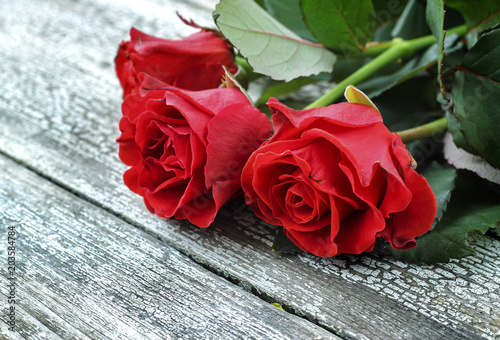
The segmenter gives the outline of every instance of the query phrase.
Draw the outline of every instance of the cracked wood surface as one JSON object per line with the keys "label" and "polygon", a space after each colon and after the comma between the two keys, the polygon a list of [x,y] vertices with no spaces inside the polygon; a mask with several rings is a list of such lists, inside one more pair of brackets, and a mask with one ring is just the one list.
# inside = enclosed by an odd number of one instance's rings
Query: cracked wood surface
{"label": "cracked wood surface", "polygon": [[[19,250],[33,253],[32,265],[36,267],[46,259],[37,252],[46,250],[52,238],[70,237],[71,225],[113,229],[125,225],[138,243],[143,237],[163,273],[170,273],[173,269],[160,253],[175,254],[181,263],[187,263],[186,255],[211,271],[236,283],[247,291],[235,305],[242,309],[241,301],[256,295],[268,301],[279,302],[289,311],[312,321],[329,331],[346,338],[368,339],[445,338],[500,338],[500,278],[499,265],[500,243],[496,238],[475,237],[476,256],[432,266],[417,266],[371,254],[322,259],[307,255],[279,255],[270,250],[276,228],[259,221],[249,210],[232,215],[237,203],[226,206],[209,229],[196,228],[185,221],[165,220],[148,213],[140,198],[125,188],[121,177],[126,168],[117,157],[118,122],[120,117],[121,90],[115,76],[112,63],[119,41],[127,39],[130,26],[167,38],[176,38],[194,31],[176,19],[175,10],[202,25],[211,25],[211,12],[216,2],[198,0],[163,3],[151,0],[142,2],[109,0],[80,1],[60,0],[56,1],[8,0],[2,2],[0,17],[0,84],[0,152],[71,192],[101,208],[82,219],[70,206],[58,211],[58,216],[79,216],[59,230],[47,212],[59,206],[53,199],[49,210],[40,201],[33,210],[26,204],[44,198],[41,192],[30,199],[30,181],[42,191],[51,186],[26,175],[24,181],[13,179],[12,202],[3,197],[1,215],[7,208],[26,212],[10,219],[22,228],[45,232],[46,238],[32,236],[33,244]],[[90,294],[84,284],[106,280],[98,264],[106,261],[91,252],[102,253],[100,242],[117,242],[112,247],[132,247],[124,237],[109,237],[97,240],[96,246],[79,257],[73,254],[75,267],[92,262],[95,267],[87,277],[67,276],[68,286],[80,284],[83,290],[68,295],[69,288],[57,295],[58,269],[40,268],[40,280],[25,281],[26,301],[19,315],[28,334],[60,328],[63,339],[85,334],[120,338],[110,325],[141,323],[135,299],[153,299],[159,293],[157,305],[166,302],[153,283],[161,284],[166,278],[159,275],[144,282],[135,282],[137,290],[132,295],[125,290],[132,285],[128,274],[128,258],[117,258],[109,268],[107,280],[120,277],[122,290],[112,290],[116,295],[102,307],[108,314],[101,324],[90,322],[82,305],[80,319],[67,311],[78,301]],[[167,334],[172,327],[190,328],[189,312],[175,319],[164,311],[159,324],[152,318],[141,330],[155,334]],[[24,173],[10,161],[2,160],[3,176]],[[89,245],[82,233],[71,236],[76,251],[80,243]],[[227,297],[226,290],[212,287],[213,297]],[[216,280],[213,274],[192,264],[193,270]],[[210,324],[210,315],[194,314],[202,324]],[[65,265],[68,272],[73,262],[66,263],[53,255],[54,265]],[[321,328],[306,322],[303,329],[312,328],[320,334]],[[238,332],[239,326],[232,322],[226,332]],[[124,222],[110,215],[114,215],[139,229],[134,231]],[[135,310],[135,316],[125,315],[127,309]],[[57,196],[66,197],[63,190],[57,189]],[[148,234],[156,237],[169,245],[153,240]],[[227,290],[239,291],[226,282]],[[112,222],[103,225],[99,217]],[[180,290],[169,299],[178,299]],[[192,334],[204,331],[193,327]],[[7,331],[3,322],[0,335]],[[277,332],[286,332],[277,325]]]}
{"label": "cracked wood surface", "polygon": [[[16,229],[16,270],[17,284],[16,333],[22,337],[32,339],[159,339],[195,336],[201,338],[272,338],[293,339],[297,337],[334,338],[334,335],[300,317],[284,312],[202,267],[178,251],[111,214],[42,178],[31,171],[0,155],[0,206],[2,213],[1,230],[6,231],[10,225]],[[4,288],[7,283],[6,270],[2,267],[1,283]],[[12,332],[2,329],[3,336],[13,339]],[[5,326],[6,315],[2,314],[1,318]]]}

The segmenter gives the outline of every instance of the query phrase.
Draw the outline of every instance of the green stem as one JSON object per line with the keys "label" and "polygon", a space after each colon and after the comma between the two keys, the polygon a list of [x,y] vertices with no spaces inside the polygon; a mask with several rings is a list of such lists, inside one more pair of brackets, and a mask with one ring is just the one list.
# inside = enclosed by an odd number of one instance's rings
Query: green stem
{"label": "green stem", "polygon": [[[374,57],[379,55],[395,44],[396,42],[394,39],[393,41],[375,42],[368,44],[366,50],[356,55],[350,57]],[[435,41],[435,37],[432,35],[428,35],[423,37],[407,41],[411,44],[415,44],[417,48],[419,44],[424,47],[430,46]],[[453,28],[446,31],[446,35],[455,34],[460,36],[464,36],[467,32],[466,25],[462,25]]]}
{"label": "green stem", "polygon": [[442,118],[434,121],[430,123],[413,128],[405,130],[398,132],[396,132],[401,138],[404,143],[409,143],[417,140],[426,138],[430,137],[439,132],[447,130],[447,117]]}
{"label": "green stem", "polygon": [[357,84],[367,78],[386,65],[395,60],[408,53],[408,42],[398,38],[399,41],[395,43],[381,54],[346,78],[340,82],[330,91],[306,107],[306,109],[322,106],[326,106],[332,103],[342,96],[347,86]]}
{"label": "green stem", "polygon": [[[400,38],[395,38],[391,43],[384,46],[385,50],[368,63],[363,66],[355,72],[340,82],[330,91],[306,107],[306,109],[322,106],[326,106],[334,102],[341,97],[344,92],[346,87],[350,85],[355,85],[366,79],[385,66],[394,61],[401,58],[406,58],[419,51],[436,43],[435,37],[432,35],[422,37],[407,41]],[[467,31],[465,26],[460,26],[449,30],[448,29],[447,34],[455,33],[463,36]],[[380,52],[380,45],[377,51]]]}
{"label": "green stem", "polygon": [[239,56],[235,56],[235,63],[239,65],[245,69],[245,71],[251,72],[252,71],[252,67],[248,64],[248,61],[244,58]]}

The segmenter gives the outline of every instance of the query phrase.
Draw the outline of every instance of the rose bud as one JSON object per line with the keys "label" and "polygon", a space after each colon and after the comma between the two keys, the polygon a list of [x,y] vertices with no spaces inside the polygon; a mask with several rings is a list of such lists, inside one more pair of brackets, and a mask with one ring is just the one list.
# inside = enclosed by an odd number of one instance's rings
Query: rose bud
{"label": "rose bud", "polygon": [[372,251],[377,237],[383,237],[394,249],[408,249],[416,246],[415,238],[431,229],[436,212],[436,199],[425,178],[418,174],[411,165],[411,157],[397,134],[390,132],[382,122],[382,117],[376,109],[361,104],[343,103],[295,112],[272,97],[267,104],[272,109],[275,132],[271,139],[265,142],[252,154],[242,172],[242,187],[257,216],[272,224],[283,226],[285,235],[301,249],[321,257],[329,257],[344,253],[355,254]]}
{"label": "rose bud", "polygon": [[182,90],[160,82],[146,75],[140,92],[125,97],[122,107],[123,116],[120,121],[121,136],[116,140],[119,144],[119,157],[125,164],[132,167],[124,173],[124,182],[134,192],[142,196],[146,205],[151,212],[166,218],[188,219],[192,223],[200,227],[206,227],[211,224],[221,206],[241,191],[240,181],[241,171],[249,155],[271,134],[271,125],[266,115],[254,108],[242,92],[235,88],[221,88],[199,91]]}
{"label": "rose bud", "polygon": [[222,65],[226,66],[232,73],[236,73],[237,69],[234,59],[232,47],[224,39],[209,31],[201,31],[180,40],[168,40],[148,35],[132,27],[130,31],[131,40],[121,43],[115,59],[115,69],[124,92],[124,96],[138,91],[140,84],[139,73],[145,73],[163,82],[179,88],[193,91],[216,88],[221,84],[221,78],[224,73]]}

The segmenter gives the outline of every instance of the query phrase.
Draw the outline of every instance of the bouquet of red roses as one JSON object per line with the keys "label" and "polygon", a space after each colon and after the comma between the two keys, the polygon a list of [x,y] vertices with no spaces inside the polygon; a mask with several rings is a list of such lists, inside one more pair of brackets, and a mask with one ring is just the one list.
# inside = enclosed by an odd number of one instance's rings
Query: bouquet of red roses
{"label": "bouquet of red roses", "polygon": [[[243,195],[258,217],[269,223],[284,227],[274,244],[277,250],[293,247],[324,257],[372,251],[381,237],[391,246],[380,246],[398,258],[426,262],[441,261],[474,253],[467,243],[468,233],[477,230],[483,233],[500,222],[500,207],[496,185],[500,184],[500,136],[496,133],[500,116],[495,105],[500,95],[498,46],[500,42],[500,31],[489,7],[481,11],[470,11],[472,5],[457,1],[439,1],[391,3],[367,0],[357,2],[337,0],[265,1],[221,0],[213,15],[218,29],[201,27],[190,21],[182,20],[199,31],[178,41],[151,36],[132,27],[129,40],[121,43],[115,61],[116,71],[124,92],[119,142],[119,158],[130,167],[124,174],[125,185],[140,195],[151,212],[165,218],[187,219],[196,226],[209,227],[221,207],[230,200]],[[289,99],[303,87],[317,82],[332,83],[332,89],[305,107]],[[246,92],[247,84],[259,83],[260,95],[255,104]],[[471,203],[471,194],[481,196]]]}

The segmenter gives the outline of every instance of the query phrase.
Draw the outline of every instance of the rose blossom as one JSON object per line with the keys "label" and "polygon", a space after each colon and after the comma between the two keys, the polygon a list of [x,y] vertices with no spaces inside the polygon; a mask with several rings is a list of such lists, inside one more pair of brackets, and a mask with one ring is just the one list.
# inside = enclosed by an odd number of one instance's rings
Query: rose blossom
{"label": "rose blossom", "polygon": [[237,88],[222,88],[200,91],[181,90],[160,82],[146,75],[140,93],[130,95],[125,98],[122,107],[123,116],[120,122],[121,135],[117,141],[120,145],[119,156],[123,162],[132,167],[124,173],[125,184],[134,192],[142,196],[148,209],[159,216],[169,218],[186,219],[200,227],[206,227],[213,221],[218,210],[240,190],[240,179],[241,171],[248,157],[271,133],[271,124],[265,115],[251,105],[247,98]]}
{"label": "rose blossom", "polygon": [[286,236],[301,249],[322,257],[329,257],[344,253],[358,254],[373,249],[377,237],[382,237],[397,249],[408,249],[416,246],[415,238],[430,229],[436,213],[436,201],[427,181],[411,167],[412,159],[398,135],[389,131],[382,123],[382,118],[377,110],[361,104],[343,103],[300,111],[294,111],[273,98],[267,103],[273,114],[275,135],[252,154],[242,172],[242,187],[247,196],[247,203],[252,204],[256,214],[269,223],[283,226]]}
{"label": "rose blossom", "polygon": [[224,72],[222,65],[226,66],[234,74],[237,69],[234,59],[232,48],[224,39],[209,31],[200,31],[181,40],[168,40],[148,35],[132,27],[130,31],[131,40],[121,43],[115,59],[115,69],[125,95],[138,91],[141,82],[137,75],[143,72],[161,81],[179,88],[190,90],[199,90],[217,88],[221,83],[221,78]]}

